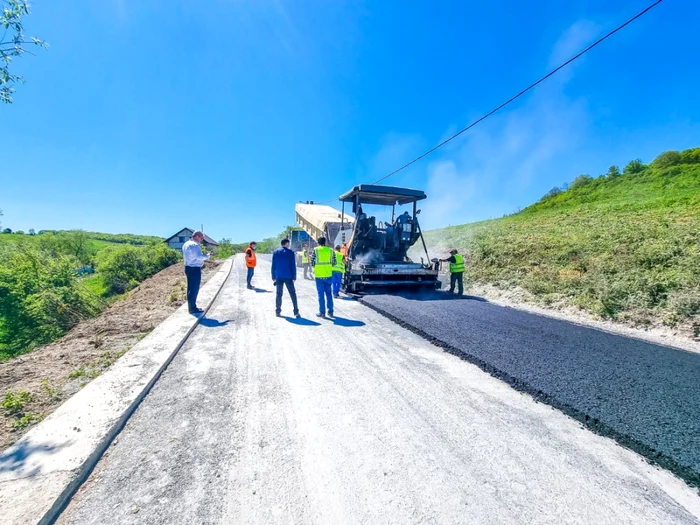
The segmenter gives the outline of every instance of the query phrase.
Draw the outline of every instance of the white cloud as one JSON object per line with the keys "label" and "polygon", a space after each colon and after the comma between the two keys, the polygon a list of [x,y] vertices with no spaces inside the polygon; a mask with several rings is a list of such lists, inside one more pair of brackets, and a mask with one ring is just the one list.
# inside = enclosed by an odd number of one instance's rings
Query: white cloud
{"label": "white cloud", "polygon": [[[553,186],[552,179],[560,183],[572,173],[557,171],[557,166],[566,165],[568,157],[574,154],[587,129],[588,119],[585,101],[572,99],[566,96],[563,89],[567,79],[556,76],[553,80],[539,86],[523,102],[509,110],[503,110],[456,140],[457,144],[438,154],[438,160],[428,165],[426,191],[429,197],[424,206],[425,212],[421,215],[425,228],[433,228],[498,217],[531,203]],[[570,57],[573,49],[580,49],[582,42],[587,41],[596,29],[591,23],[581,20],[566,30],[554,47],[550,60],[556,61],[562,56]]]}

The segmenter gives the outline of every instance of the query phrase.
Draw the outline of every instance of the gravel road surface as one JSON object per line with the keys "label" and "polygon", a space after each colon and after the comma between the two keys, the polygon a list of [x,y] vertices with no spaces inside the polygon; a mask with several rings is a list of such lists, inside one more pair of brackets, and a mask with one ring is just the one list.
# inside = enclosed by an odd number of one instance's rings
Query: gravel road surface
{"label": "gravel road surface", "polygon": [[600,434],[613,436],[625,445],[660,463],[695,485],[700,483],[700,354],[657,345],[509,308],[498,306],[472,298],[451,298],[442,291],[431,294],[398,296],[366,296],[363,302],[392,316],[400,323],[413,328],[439,344],[444,343],[451,349],[519,388],[583,421]]}
{"label": "gravel road surface", "polygon": [[[605,437],[591,433],[574,420],[420,338],[358,302],[344,299],[334,308],[339,320],[316,320],[315,290],[312,281],[297,281],[303,321],[274,317],[274,294],[245,290],[243,265],[240,258],[208,317],[162,376],[58,522],[65,524],[410,524],[700,524],[700,497],[679,479]],[[261,258],[254,284],[270,291],[269,262]],[[287,296],[283,313],[292,314]]]}

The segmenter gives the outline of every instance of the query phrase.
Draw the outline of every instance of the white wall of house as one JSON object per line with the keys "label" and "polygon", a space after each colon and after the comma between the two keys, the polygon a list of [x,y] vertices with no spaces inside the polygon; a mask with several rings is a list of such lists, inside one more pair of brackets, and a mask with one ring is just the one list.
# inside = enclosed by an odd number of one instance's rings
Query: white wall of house
{"label": "white wall of house", "polygon": [[183,229],[168,240],[168,245],[169,247],[177,250],[181,250],[184,243],[190,240],[191,236],[193,232],[188,229]]}

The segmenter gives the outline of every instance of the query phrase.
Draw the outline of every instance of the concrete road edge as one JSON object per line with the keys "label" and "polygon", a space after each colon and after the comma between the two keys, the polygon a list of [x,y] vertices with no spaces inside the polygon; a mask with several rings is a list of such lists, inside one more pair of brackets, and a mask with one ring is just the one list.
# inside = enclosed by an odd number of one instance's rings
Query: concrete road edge
{"label": "concrete road edge", "polygon": [[228,259],[200,291],[199,298],[200,305],[206,305],[204,314],[200,317],[190,316],[185,304],[124,355],[107,371],[70,398],[53,413],[14,444],[0,454],[0,523],[10,525],[35,523],[44,524],[53,523],[79,488],[83,484],[112,442],[123,428],[131,416],[209,310],[229,276],[233,267],[233,259]]}

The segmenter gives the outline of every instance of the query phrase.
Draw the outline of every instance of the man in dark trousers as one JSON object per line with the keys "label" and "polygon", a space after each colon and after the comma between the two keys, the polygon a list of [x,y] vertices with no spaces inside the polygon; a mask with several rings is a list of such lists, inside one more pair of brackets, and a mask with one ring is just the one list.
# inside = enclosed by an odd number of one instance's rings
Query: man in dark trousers
{"label": "man in dark trousers", "polygon": [[257,261],[256,258],[256,248],[257,244],[254,240],[245,251],[245,261],[247,269],[247,289],[253,290],[254,288],[252,285],[252,280]]}
{"label": "man in dark trousers", "polygon": [[272,260],[271,273],[273,282],[276,287],[276,313],[277,317],[281,317],[281,311],[283,288],[286,287],[291,299],[293,306],[293,313],[296,318],[300,317],[295,289],[296,271],[296,260],[295,253],[289,249],[290,240],[285,238],[281,242],[281,247],[274,251],[272,255]]}
{"label": "man in dark trousers", "polygon": [[204,263],[210,256],[202,253],[199,243],[203,240],[204,236],[201,231],[195,231],[192,236],[191,240],[184,243],[182,249],[185,267],[185,272],[187,279],[187,295],[188,309],[190,314],[198,314],[204,311],[196,306],[196,302],[201,282],[202,267]]}
{"label": "man in dark trousers", "polygon": [[451,256],[446,259],[441,259],[442,262],[450,262],[450,293],[454,293],[455,285],[456,283],[458,286],[458,295],[463,296],[463,276],[465,269],[465,261],[463,256],[459,255],[456,249],[450,251]]}

